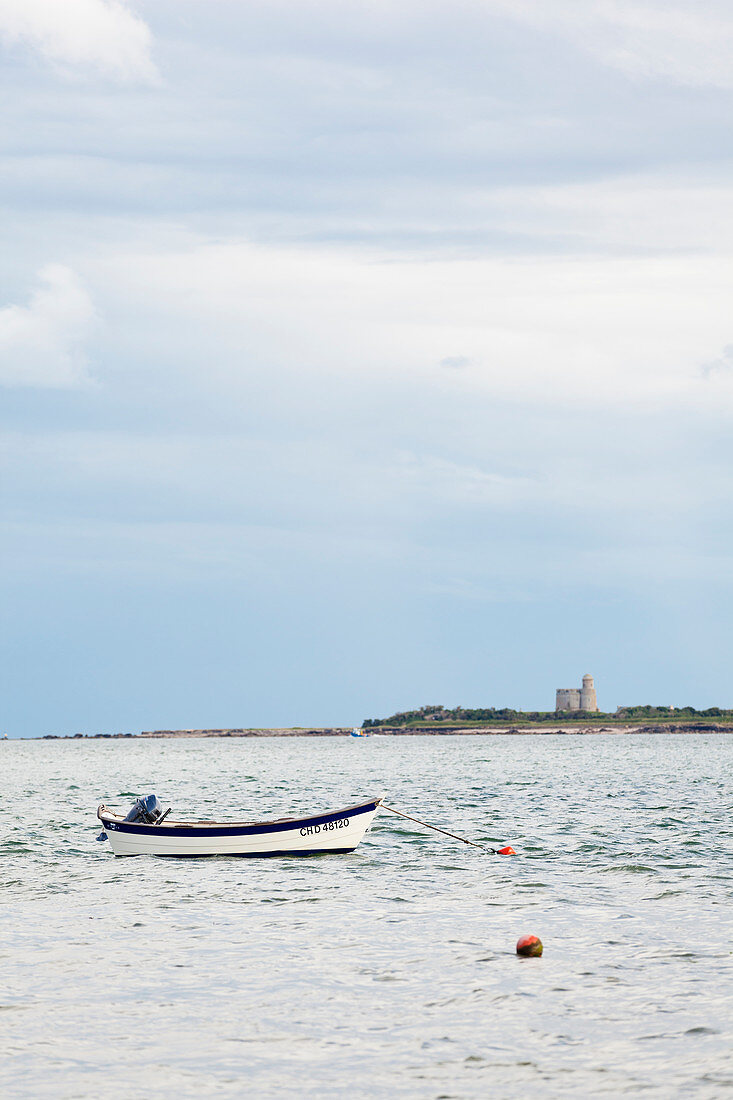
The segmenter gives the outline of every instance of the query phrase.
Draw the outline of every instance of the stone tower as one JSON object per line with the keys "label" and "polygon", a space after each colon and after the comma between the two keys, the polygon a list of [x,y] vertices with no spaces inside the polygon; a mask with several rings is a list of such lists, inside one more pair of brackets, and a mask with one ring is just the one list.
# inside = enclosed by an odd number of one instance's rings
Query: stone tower
{"label": "stone tower", "polygon": [[582,687],[580,693],[580,709],[586,711],[592,711],[596,712],[599,711],[593,677],[589,674],[585,674],[582,679]]}
{"label": "stone tower", "polygon": [[578,710],[580,709],[580,690],[576,688],[572,689],[557,689],[556,694],[556,711],[560,712]]}
{"label": "stone tower", "polygon": [[573,711],[590,711],[595,712],[599,711],[593,677],[589,674],[585,674],[582,680],[582,688],[562,689],[557,689],[556,696],[556,712]]}

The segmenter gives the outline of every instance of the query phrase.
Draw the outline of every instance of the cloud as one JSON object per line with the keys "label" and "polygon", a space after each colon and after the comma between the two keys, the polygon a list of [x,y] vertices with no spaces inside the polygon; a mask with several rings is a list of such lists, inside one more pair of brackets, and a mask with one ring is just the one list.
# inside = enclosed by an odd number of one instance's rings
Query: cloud
{"label": "cloud", "polygon": [[666,79],[687,86],[733,87],[733,71],[730,60],[733,49],[733,17],[729,5],[718,0],[691,3],[686,0],[593,0],[583,3],[572,0],[492,0],[492,6],[539,28],[567,35],[574,43],[592,54],[605,64],[634,76],[649,79]]}
{"label": "cloud", "polygon": [[117,80],[127,82],[158,83],[159,75],[150,55],[151,34],[147,24],[132,12],[121,0],[39,0],[0,0],[0,38],[9,44],[17,44],[29,47],[62,71],[92,70]]}
{"label": "cloud", "polygon": [[445,357],[440,360],[440,366],[444,368],[453,369],[461,369],[469,366],[471,361],[468,357],[461,355],[457,356],[449,356]]}
{"label": "cloud", "polygon": [[[177,374],[185,361],[191,380],[232,395],[249,390],[256,372],[281,373],[291,387],[302,387],[307,376],[315,386],[366,379],[370,387],[430,385],[446,399],[471,401],[470,394],[546,408],[627,406],[631,402],[685,402],[700,381],[695,375],[701,348],[723,346],[729,338],[729,255],[620,256],[536,256],[513,258],[434,259],[425,264],[419,257],[322,247],[280,248],[241,241],[192,243],[188,249],[119,252],[89,270],[112,311],[116,299],[135,320],[134,329],[114,337],[116,355],[122,340],[145,341],[129,361],[150,354],[154,332],[159,363],[175,362]],[[436,349],[460,351],[471,367],[437,366]],[[204,353],[216,331],[217,356]]]}
{"label": "cloud", "polygon": [[729,344],[724,347],[720,356],[716,359],[705,363],[701,368],[702,377],[708,379],[716,375],[724,374],[729,374],[733,369],[733,344]]}
{"label": "cloud", "polygon": [[10,305],[0,309],[0,385],[58,388],[73,387],[85,381],[87,363],[85,344],[91,332],[94,320],[93,302],[73,271],[64,265],[48,264],[39,273],[40,287],[33,293],[27,306]]}

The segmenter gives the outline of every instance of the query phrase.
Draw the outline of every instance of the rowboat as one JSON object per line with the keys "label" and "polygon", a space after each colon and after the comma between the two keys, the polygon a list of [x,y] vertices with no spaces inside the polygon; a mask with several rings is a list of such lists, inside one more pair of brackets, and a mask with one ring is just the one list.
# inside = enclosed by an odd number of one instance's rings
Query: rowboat
{"label": "rowboat", "polygon": [[284,818],[262,822],[170,821],[154,795],[139,800],[126,818],[102,804],[98,807],[97,816],[103,825],[99,840],[108,839],[114,855],[199,856],[231,855],[247,857],[289,855],[305,856],[326,853],[352,853],[368,830],[382,800],[382,796],[339,810],[301,817]]}

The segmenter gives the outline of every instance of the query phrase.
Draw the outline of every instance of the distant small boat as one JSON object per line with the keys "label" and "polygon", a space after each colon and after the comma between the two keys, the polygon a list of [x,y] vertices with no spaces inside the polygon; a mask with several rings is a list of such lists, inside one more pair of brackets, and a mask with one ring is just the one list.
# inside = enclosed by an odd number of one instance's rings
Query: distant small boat
{"label": "distant small boat", "polygon": [[351,737],[369,737],[370,735],[367,731],[362,728],[358,728],[354,727],[351,731]]}
{"label": "distant small boat", "polygon": [[108,839],[114,855],[199,856],[229,855],[240,856],[314,855],[324,853],[346,853],[354,851],[368,830],[382,800],[381,796],[344,809],[295,818],[284,818],[263,822],[169,821],[156,796],[152,795],[139,800],[126,818],[101,804],[96,812],[104,830],[98,840]]}

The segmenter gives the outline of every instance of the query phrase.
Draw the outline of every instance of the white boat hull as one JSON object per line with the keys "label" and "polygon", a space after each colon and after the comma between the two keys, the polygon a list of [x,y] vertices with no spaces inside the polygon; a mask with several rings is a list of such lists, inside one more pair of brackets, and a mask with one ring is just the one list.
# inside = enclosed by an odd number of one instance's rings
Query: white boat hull
{"label": "white boat hull", "polygon": [[98,808],[98,816],[115,855],[198,856],[230,855],[243,856],[303,855],[351,852],[356,848],[370,827],[381,799],[377,798],[350,808],[304,817],[257,823],[231,823],[165,821],[160,826],[126,822],[124,818],[103,806]]}

